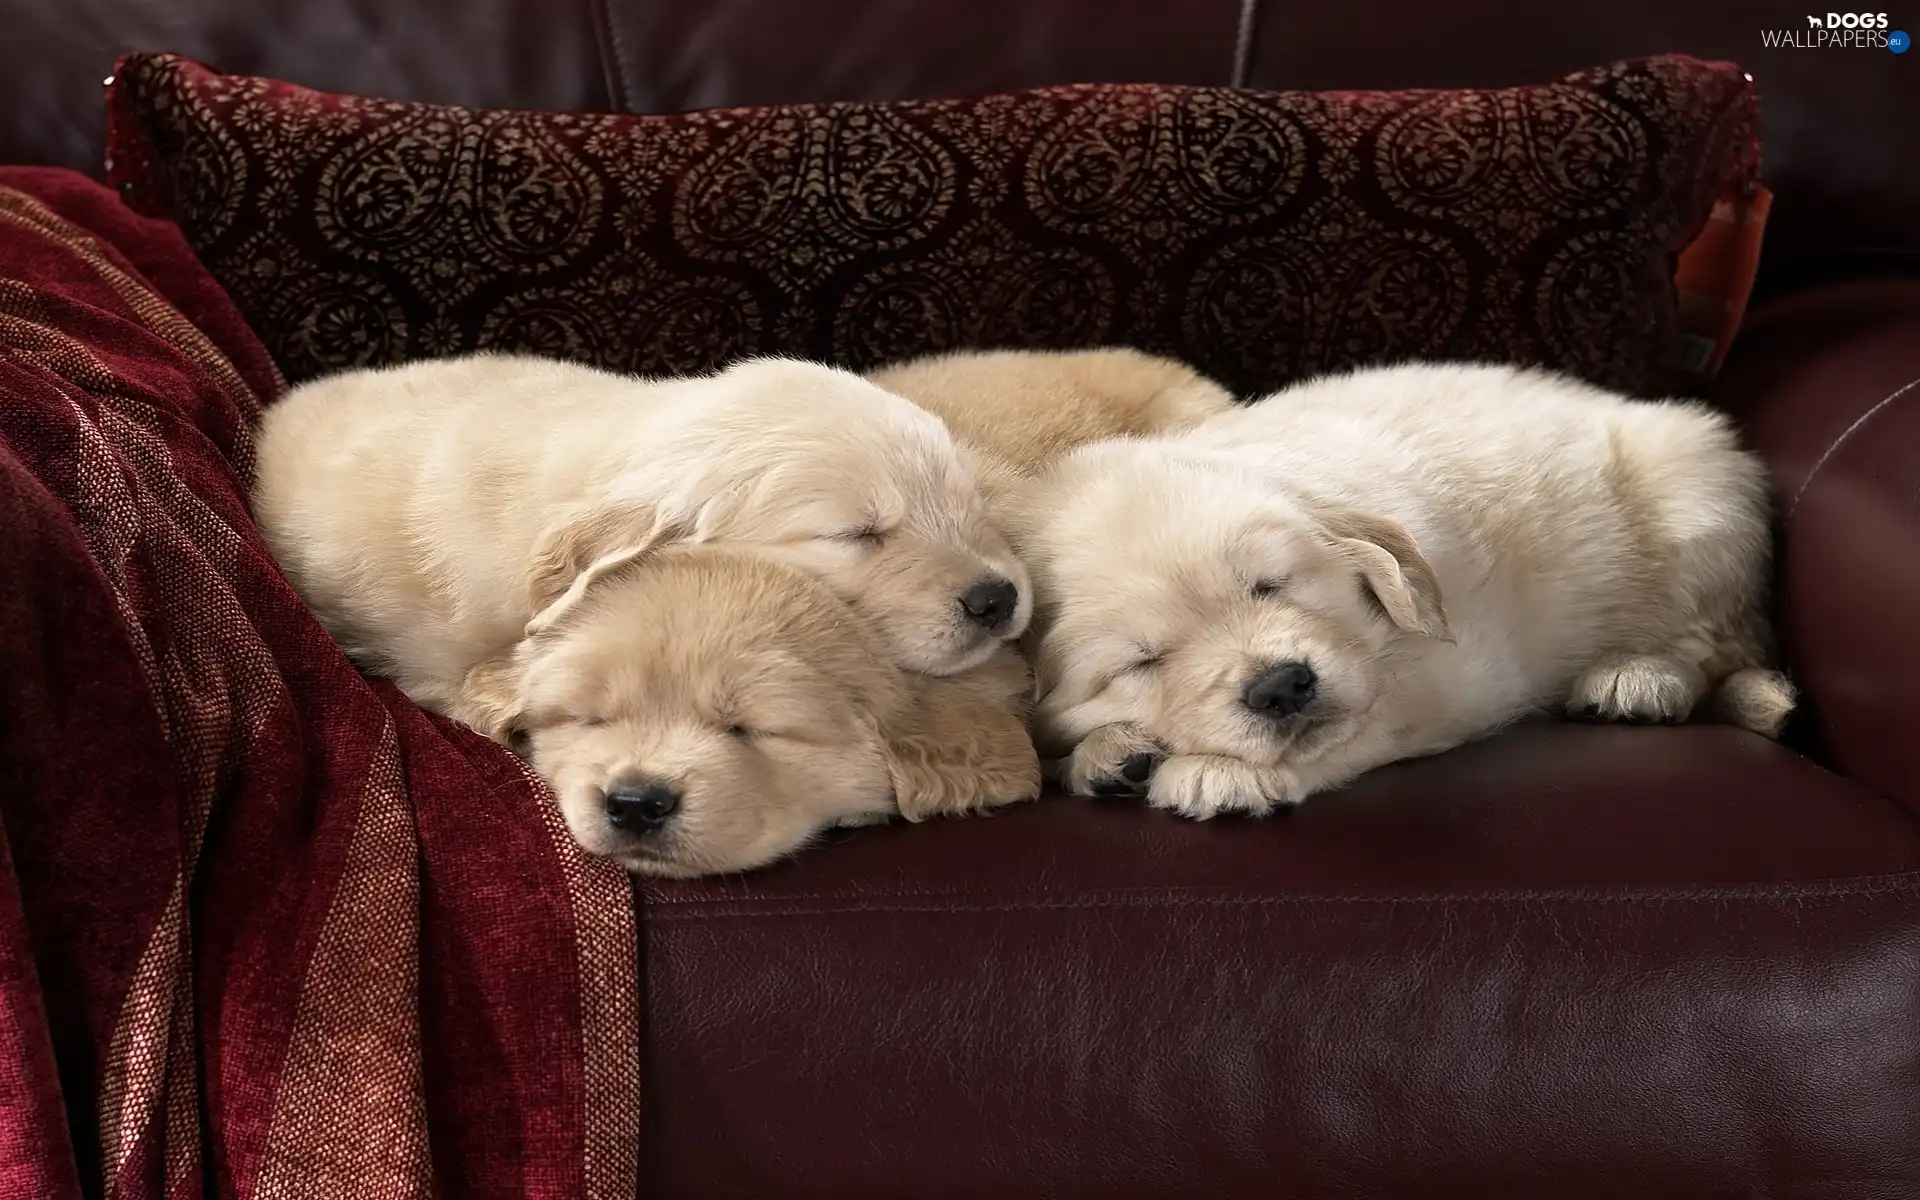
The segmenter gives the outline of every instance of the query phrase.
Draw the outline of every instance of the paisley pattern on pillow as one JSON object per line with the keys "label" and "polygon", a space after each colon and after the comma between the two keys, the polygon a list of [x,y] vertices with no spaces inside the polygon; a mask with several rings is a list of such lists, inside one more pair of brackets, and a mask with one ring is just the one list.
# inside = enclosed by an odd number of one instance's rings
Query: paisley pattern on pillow
{"label": "paisley pattern on pillow", "polygon": [[112,83],[112,179],[138,210],[176,219],[294,382],[336,369],[489,348],[537,351],[640,373],[700,371],[749,353],[793,353],[859,367],[944,348],[1125,343],[1181,357],[1248,392],[1307,374],[1412,357],[1545,363],[1629,391],[1662,391],[1677,379],[1674,263],[1724,190],[1750,188],[1758,172],[1753,88],[1736,67],[1671,56],[1598,66],[1550,84],[1501,90],[1299,93],[1143,85],[1064,86],[960,100],[754,108],[653,116],[480,111],[339,96],[213,70],[173,55],[134,55]]}

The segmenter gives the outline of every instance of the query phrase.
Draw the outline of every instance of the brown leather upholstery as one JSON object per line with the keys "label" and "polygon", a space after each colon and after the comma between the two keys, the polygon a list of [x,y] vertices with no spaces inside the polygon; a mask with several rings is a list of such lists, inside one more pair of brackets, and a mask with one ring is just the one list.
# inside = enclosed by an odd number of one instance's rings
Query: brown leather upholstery
{"label": "brown leather upholstery", "polygon": [[1775,303],[1752,315],[1721,380],[1720,397],[1741,415],[1752,439],[1773,464],[1782,513],[1781,585],[1782,629],[1789,656],[1818,716],[1821,748],[1847,775],[1920,813],[1920,480],[1920,278],[1817,289]]}
{"label": "brown leather upholstery", "polygon": [[[1920,120],[1894,118],[1920,112],[1920,55],[1863,49],[1765,49],[1761,30],[1805,28],[1801,7],[1770,8],[1734,0],[1689,4],[1660,0],[1548,10],[1513,0],[1421,5],[1389,0],[1311,6],[1263,0],[572,0],[562,5],[519,0],[405,0],[384,5],[330,0],[157,0],[137,6],[106,0],[9,0],[0,45],[0,161],[52,162],[98,172],[104,133],[98,84],[121,52],[176,50],[228,71],[263,74],[335,91],[486,106],[655,111],[745,103],[940,96],[1077,80],[1236,83],[1288,88],[1506,85],[1542,81],[1585,65],[1668,50],[1739,61],[1760,83],[1770,182],[1780,194],[1768,248],[1773,261],[1827,251],[1898,248],[1920,253]],[[1905,17],[1920,33],[1920,11]]]}
{"label": "brown leather upholstery", "polygon": [[845,0],[726,0],[720,3],[620,3],[607,5],[606,26],[617,103],[631,112],[666,112],[727,105],[827,100],[934,98],[1068,82],[1224,83],[1231,77],[1240,0],[1104,0],[965,0],[886,0],[880,3],[849,3]]}
{"label": "brown leather upholstery", "polygon": [[1919,1194],[1920,875],[1920,829],[1896,808],[1778,748],[1724,729],[1634,730],[1552,726],[1374,774],[1350,792],[1278,820],[1190,824],[1124,804],[1055,799],[983,820],[863,831],[846,844],[749,880],[645,889],[647,991],[642,1193],[651,1196],[1332,1198],[1553,1200],[1745,1196],[1883,1198]]}
{"label": "brown leather upholstery", "polygon": [[[1394,767],[1284,820],[1188,824],[1131,806],[1056,800],[972,822],[868,830],[764,875],[644,890],[644,1194],[650,1197],[1196,1197],[1913,1200],[1920,1179],[1920,675],[1920,283],[1911,279],[1791,293],[1756,313],[1718,388],[1775,468],[1783,502],[1782,634],[1809,701],[1803,734],[1816,760],[1727,730],[1533,727],[1433,760]],[[1759,78],[1775,208],[1769,262],[1868,250],[1896,268],[1920,242],[1920,54],[1760,48],[1761,27],[1804,24],[1803,11],[1719,0],[1557,8],[1515,3],[1281,5],[1272,0],[706,0],[430,0],[345,4],[335,0],[11,0],[0,27],[0,157],[99,168],[101,78],[118,52],[162,48],[334,90],[494,106],[652,110],[741,102],[936,95],[1087,78],[1362,87],[1516,83],[1655,49],[1739,59]]]}

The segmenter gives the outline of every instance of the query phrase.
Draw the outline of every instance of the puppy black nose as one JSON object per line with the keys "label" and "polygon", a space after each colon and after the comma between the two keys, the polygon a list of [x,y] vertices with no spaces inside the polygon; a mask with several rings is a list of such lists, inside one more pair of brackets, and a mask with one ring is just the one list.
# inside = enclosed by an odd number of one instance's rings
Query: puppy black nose
{"label": "puppy black nose", "polygon": [[1257,714],[1272,718],[1292,716],[1307,706],[1314,697],[1317,681],[1314,671],[1304,662],[1290,661],[1275,665],[1252,677],[1245,685],[1242,696],[1245,706]]}
{"label": "puppy black nose", "polygon": [[1019,594],[1016,584],[1004,578],[990,577],[975,582],[959,595],[959,604],[968,621],[990,632],[995,632],[1005,627],[1012,619],[1018,606]]}
{"label": "puppy black nose", "polygon": [[608,821],[616,829],[638,833],[650,832],[658,829],[678,810],[681,798],[679,792],[667,784],[656,781],[646,780],[620,784],[608,790],[605,797],[605,810]]}

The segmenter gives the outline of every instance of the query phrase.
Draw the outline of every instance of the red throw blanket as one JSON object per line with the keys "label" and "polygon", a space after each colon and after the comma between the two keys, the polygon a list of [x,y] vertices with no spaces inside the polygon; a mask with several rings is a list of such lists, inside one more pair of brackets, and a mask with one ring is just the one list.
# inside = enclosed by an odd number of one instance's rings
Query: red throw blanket
{"label": "red throw blanket", "polygon": [[[253,421],[281,384],[265,352],[171,226],[132,215],[105,188],[63,171],[0,169],[0,1197],[633,1197],[638,1109],[636,948],[629,886],[617,869],[578,855],[546,793],[502,750],[355,673],[274,566],[246,508]],[[274,247],[261,245],[256,269],[275,270]]]}

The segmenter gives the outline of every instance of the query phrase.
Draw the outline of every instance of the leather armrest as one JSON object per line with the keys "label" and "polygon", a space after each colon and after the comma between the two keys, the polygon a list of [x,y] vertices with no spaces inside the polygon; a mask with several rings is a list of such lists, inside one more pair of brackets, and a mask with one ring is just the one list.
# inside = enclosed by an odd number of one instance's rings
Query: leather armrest
{"label": "leather armrest", "polygon": [[1752,314],[1716,389],[1721,403],[1742,418],[1750,443],[1767,458],[1773,472],[1780,524],[1778,595],[1780,629],[1787,665],[1801,688],[1810,728],[1827,762],[1856,781],[1920,813],[1920,741],[1912,724],[1920,715],[1920,279],[1822,286],[1775,302]]}

